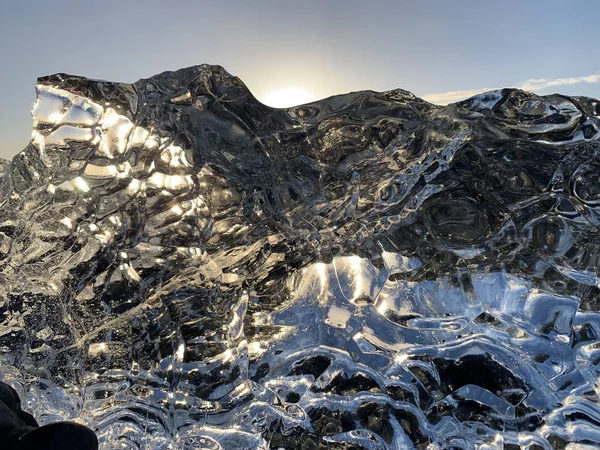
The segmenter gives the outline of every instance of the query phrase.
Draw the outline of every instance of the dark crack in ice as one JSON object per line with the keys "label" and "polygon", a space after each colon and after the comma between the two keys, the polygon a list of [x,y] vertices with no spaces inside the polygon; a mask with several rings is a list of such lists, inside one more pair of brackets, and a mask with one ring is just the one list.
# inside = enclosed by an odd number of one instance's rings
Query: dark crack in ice
{"label": "dark crack in ice", "polygon": [[595,448],[600,445],[600,280],[598,275],[600,243],[600,105],[594,98],[538,95],[512,89],[494,90],[445,107],[427,103],[404,90],[355,92],[288,109],[273,109],[258,102],[239,79],[217,66],[201,65],[124,85],[59,74],[38,79],[32,140],[11,162],[0,162],[0,379],[14,386],[38,421],[75,420],[94,428],[104,449],[530,449]]}

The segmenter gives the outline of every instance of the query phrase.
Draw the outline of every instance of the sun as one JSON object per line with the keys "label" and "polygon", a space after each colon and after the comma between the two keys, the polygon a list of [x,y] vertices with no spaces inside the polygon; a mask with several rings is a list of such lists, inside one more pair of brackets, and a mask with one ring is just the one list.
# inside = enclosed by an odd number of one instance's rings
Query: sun
{"label": "sun", "polygon": [[261,99],[261,102],[269,106],[277,108],[283,108],[296,106],[317,100],[316,95],[308,89],[297,87],[286,87],[271,92]]}

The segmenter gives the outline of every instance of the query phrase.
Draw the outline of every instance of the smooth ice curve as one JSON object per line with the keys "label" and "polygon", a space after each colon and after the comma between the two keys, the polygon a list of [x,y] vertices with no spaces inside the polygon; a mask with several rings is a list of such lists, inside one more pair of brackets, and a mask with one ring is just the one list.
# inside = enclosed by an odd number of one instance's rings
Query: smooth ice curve
{"label": "smooth ice curve", "polygon": [[287,109],[271,109],[256,100],[241,81],[218,66],[203,65],[165,73],[127,85],[61,74],[38,79],[32,142],[10,162],[0,163],[0,380],[13,385],[39,423],[74,419],[94,428],[104,449],[395,449],[502,448],[549,449],[600,445],[600,314],[600,232],[600,103],[588,97],[540,96],[510,88],[487,93],[444,107],[430,104],[403,90],[350,93]]}

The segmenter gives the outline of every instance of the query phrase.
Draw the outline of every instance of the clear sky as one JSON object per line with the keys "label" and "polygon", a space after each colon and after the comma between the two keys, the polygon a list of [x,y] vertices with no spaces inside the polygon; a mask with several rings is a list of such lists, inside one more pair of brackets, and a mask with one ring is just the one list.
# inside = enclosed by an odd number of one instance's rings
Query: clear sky
{"label": "clear sky", "polygon": [[298,94],[286,100],[311,100],[362,89],[385,90],[400,87],[439,104],[459,100],[480,91],[501,87],[521,87],[540,93],[558,92],[600,98],[600,47],[599,43],[600,0],[254,0],[101,0],[0,0],[0,157],[10,158],[28,143],[31,131],[30,111],[35,100],[34,89],[36,77],[61,72],[128,83],[164,71],[204,63],[219,64],[242,79],[258,99],[275,103],[286,89]]}

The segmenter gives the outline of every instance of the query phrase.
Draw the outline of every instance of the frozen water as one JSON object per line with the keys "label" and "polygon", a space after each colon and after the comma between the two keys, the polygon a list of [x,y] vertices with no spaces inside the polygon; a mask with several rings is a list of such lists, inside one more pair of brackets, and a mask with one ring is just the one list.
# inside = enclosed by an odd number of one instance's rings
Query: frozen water
{"label": "frozen water", "polygon": [[288,109],[272,109],[258,102],[240,80],[217,66],[204,65],[161,74],[129,85],[60,74],[39,79],[31,143],[10,162],[0,161],[0,379],[15,387],[40,423],[66,419],[77,420],[95,429],[104,449],[491,449],[496,448],[559,449],[575,443],[591,447],[600,446],[600,280],[598,275],[600,243],[600,104],[589,97],[542,96],[511,89],[489,92],[446,107],[432,105],[403,90],[351,93]]}

